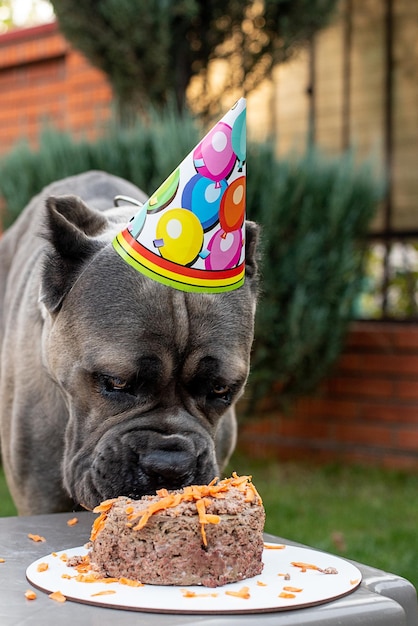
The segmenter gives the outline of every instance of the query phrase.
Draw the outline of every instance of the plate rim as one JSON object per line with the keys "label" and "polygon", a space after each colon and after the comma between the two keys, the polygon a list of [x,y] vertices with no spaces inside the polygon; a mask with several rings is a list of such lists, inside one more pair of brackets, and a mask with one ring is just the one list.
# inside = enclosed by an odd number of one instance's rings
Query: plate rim
{"label": "plate rim", "polygon": [[[315,549],[303,546],[297,546],[283,542],[264,541],[264,545],[271,546],[282,545],[293,550],[304,552],[313,552],[345,563],[355,571],[357,576],[356,582],[340,593],[316,600],[303,602],[299,598],[297,604],[276,605],[244,608],[235,607],[227,608],[199,608],[190,606],[186,608],[173,608],[155,607],[116,603],[112,603],[112,596],[106,596],[106,600],[95,597],[88,599],[66,592],[62,592],[67,600],[85,605],[120,610],[158,614],[217,615],[235,615],[282,612],[318,606],[335,601],[352,593],[362,584],[362,573],[354,563],[343,557]],[[30,571],[41,562],[49,558],[58,559],[61,555],[70,553],[74,551],[87,553],[88,549],[83,545],[55,551],[40,557],[31,563],[26,569],[26,579],[33,586],[44,593],[49,594],[57,590],[47,585],[43,585],[31,578]],[[193,585],[178,585],[172,586],[144,585],[150,587],[166,587],[180,589],[184,588],[201,590],[208,589],[211,593],[229,586],[223,585],[215,588]],[[256,576],[229,584],[246,586],[246,581],[253,580],[256,585],[256,579],[261,579],[262,573]],[[264,548],[263,555],[265,551],[270,548]]]}

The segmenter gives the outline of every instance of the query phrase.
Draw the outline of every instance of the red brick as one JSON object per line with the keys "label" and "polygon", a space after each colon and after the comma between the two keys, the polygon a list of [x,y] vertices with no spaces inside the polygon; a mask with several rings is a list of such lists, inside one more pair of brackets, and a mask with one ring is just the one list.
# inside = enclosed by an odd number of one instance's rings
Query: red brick
{"label": "red brick", "polygon": [[306,421],[295,419],[291,419],[289,420],[281,420],[278,431],[281,439],[285,437],[294,437],[308,440],[315,438],[320,438],[324,439],[328,437],[330,429],[329,424],[326,422],[315,420]]}
{"label": "red brick", "polygon": [[93,68],[81,54],[71,48],[59,32],[57,24],[27,29],[0,37],[0,152],[4,153],[11,148],[15,140],[25,137],[34,148],[39,137],[39,132],[45,119],[56,128],[61,128],[71,132],[76,136],[95,138],[98,133],[98,123],[107,120],[112,114],[112,93],[106,77],[100,70]]}
{"label": "red brick", "polygon": [[389,469],[393,469],[407,471],[418,471],[418,456],[411,456],[395,454],[388,453],[383,456],[381,463],[381,466]]}
{"label": "red brick", "polygon": [[359,403],[354,400],[347,400],[343,398],[329,397],[304,397],[295,404],[293,415],[299,416],[305,418],[316,419],[317,417],[334,419],[338,421],[343,418],[356,419],[359,415]]}
{"label": "red brick", "polygon": [[400,328],[394,331],[394,344],[396,348],[403,349],[407,351],[413,350],[418,351],[418,328],[414,325],[411,324],[407,325],[400,325]]}
{"label": "red brick", "polygon": [[367,444],[374,447],[381,446],[389,446],[393,445],[394,441],[393,429],[382,426],[378,426],[358,424],[337,424],[333,432],[335,439],[343,442],[347,444]]}
{"label": "red brick", "polygon": [[248,435],[252,436],[256,436],[273,433],[279,429],[277,427],[279,420],[274,421],[267,419],[258,419],[246,424],[240,427],[240,434],[243,436]]}
{"label": "red brick", "polygon": [[385,329],[384,325],[380,325],[376,329],[376,325],[364,324],[357,325],[353,325],[348,335],[346,342],[346,349],[351,351],[356,348],[364,349],[365,348],[381,351],[388,351],[390,352],[393,346],[393,333]]}
{"label": "red brick", "polygon": [[400,376],[401,374],[418,375],[418,355],[386,354],[359,354],[345,353],[340,358],[338,364],[340,370],[352,372],[377,373],[390,373],[396,376]]}
{"label": "red brick", "polygon": [[327,384],[331,396],[341,395],[356,397],[383,397],[388,398],[394,395],[396,382],[389,378],[374,378],[368,377],[366,378],[358,376],[344,377],[331,377]]}
{"label": "red brick", "polygon": [[403,428],[398,430],[397,435],[397,444],[400,449],[411,450],[415,450],[418,458],[418,422],[416,428],[405,429]]}
{"label": "red brick", "polygon": [[388,403],[380,402],[373,403],[363,403],[361,406],[361,419],[369,421],[382,422],[386,423],[391,422],[396,427],[397,424],[413,423],[418,423],[418,407],[413,404]]}
{"label": "red brick", "polygon": [[[397,396],[401,399],[418,400],[418,380],[400,380],[395,382],[395,391]],[[418,414],[418,408],[416,405],[417,412]]]}
{"label": "red brick", "polygon": [[352,325],[346,341],[346,349],[353,350],[357,348],[362,349],[367,348],[375,352],[390,352],[398,348],[404,349],[408,351],[414,350],[418,351],[418,329],[414,324],[391,323],[358,323]]}

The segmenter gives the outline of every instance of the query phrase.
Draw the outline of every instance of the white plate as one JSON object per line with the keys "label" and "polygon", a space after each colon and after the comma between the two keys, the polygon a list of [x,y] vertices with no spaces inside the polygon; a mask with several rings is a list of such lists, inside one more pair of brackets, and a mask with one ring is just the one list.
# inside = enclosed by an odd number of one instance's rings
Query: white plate
{"label": "white plate", "polygon": [[[131,610],[164,613],[234,613],[269,612],[294,609],[323,603],[336,599],[353,591],[361,583],[361,573],[357,567],[341,558],[311,549],[287,545],[277,550],[277,544],[266,543],[263,555],[264,568],[261,575],[241,581],[215,588],[192,586],[187,587],[147,585],[140,587],[130,587],[117,583],[84,583],[62,578],[63,574],[76,576],[76,570],[67,566],[60,557],[65,554],[69,557],[77,555],[85,555],[88,551],[83,547],[78,547],[51,554],[37,560],[28,567],[26,573],[27,579],[36,587],[49,593],[60,590],[68,600],[100,606]],[[325,574],[313,569],[308,569],[304,572],[291,562],[301,562],[315,565],[323,569],[330,567],[337,569],[337,574]],[[250,597],[246,599],[230,596],[226,592],[240,590],[244,587],[248,587]],[[280,597],[285,587],[294,587],[301,591],[292,591],[294,597],[290,598]],[[39,573],[37,568],[40,563],[48,563],[48,570]],[[197,595],[191,597],[184,597],[184,589]],[[108,595],[92,595],[103,591],[113,591]],[[284,574],[289,574],[290,580],[284,580]]]}

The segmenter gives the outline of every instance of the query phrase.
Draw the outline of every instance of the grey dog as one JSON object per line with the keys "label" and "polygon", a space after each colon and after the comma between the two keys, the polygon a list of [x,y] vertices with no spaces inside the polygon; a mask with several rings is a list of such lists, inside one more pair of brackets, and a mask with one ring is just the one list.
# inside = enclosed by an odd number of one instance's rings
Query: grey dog
{"label": "grey dog", "polygon": [[204,484],[220,473],[236,443],[235,403],[242,393],[248,374],[257,292],[256,246],[259,228],[253,223],[246,223],[246,279],[243,287],[224,294],[185,293],[153,281],[127,265],[114,250],[110,242],[137,210],[134,206],[112,208],[114,196],[124,194],[143,202],[147,197],[131,183],[102,172],[90,172],[55,182],[35,197],[0,241],[0,414],[2,458],[8,484],[19,513],[25,515],[72,510],[79,506],[91,509],[104,499],[124,495],[140,497],[162,487],[174,489],[190,484]]}

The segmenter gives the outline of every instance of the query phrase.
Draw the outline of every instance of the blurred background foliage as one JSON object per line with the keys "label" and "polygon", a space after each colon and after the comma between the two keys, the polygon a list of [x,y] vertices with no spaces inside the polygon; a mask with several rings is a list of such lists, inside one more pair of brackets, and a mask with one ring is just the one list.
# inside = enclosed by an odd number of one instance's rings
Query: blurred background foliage
{"label": "blurred background foliage", "polygon": [[[338,356],[364,280],[364,238],[383,188],[376,182],[366,166],[357,167],[351,154],[328,160],[312,149],[303,156],[277,160],[271,143],[259,143],[248,146],[247,217],[262,225],[261,250],[262,281],[250,380],[249,394],[254,401],[272,392],[281,404],[314,389]],[[0,191],[6,202],[5,224],[10,224],[33,196],[52,181],[91,169],[100,169],[130,180],[149,194],[153,192],[201,138],[203,130],[188,112],[178,114],[174,105],[159,111],[153,110],[128,129],[116,122],[95,141],[75,141],[68,135],[50,128],[44,130],[36,150],[22,142],[0,161]]]}
{"label": "blurred background foliage", "polygon": [[[88,58],[91,63],[106,73],[113,90],[121,121],[128,122],[151,103],[156,106],[165,105],[173,96],[180,111],[185,107],[188,89],[192,83],[194,88],[190,93],[193,110],[207,116],[219,114],[220,94],[234,98],[248,94],[267,78],[276,64],[287,60],[319,30],[329,23],[337,4],[337,0],[202,0],[100,0],[85,0],[81,3],[77,0],[51,0],[61,30],[67,39]],[[218,91],[208,87],[210,80],[210,65],[216,60],[222,63],[218,64],[217,81],[223,76]]]}

